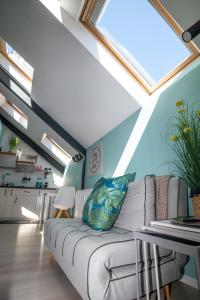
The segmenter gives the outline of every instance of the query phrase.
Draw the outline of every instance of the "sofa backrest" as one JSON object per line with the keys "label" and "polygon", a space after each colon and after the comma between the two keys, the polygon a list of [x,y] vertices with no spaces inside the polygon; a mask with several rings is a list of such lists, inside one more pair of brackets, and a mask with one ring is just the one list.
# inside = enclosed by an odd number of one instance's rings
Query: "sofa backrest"
{"label": "sofa backrest", "polygon": [[82,216],[82,214],[84,206],[85,203],[92,190],[93,189],[83,189],[85,190],[80,190],[76,191],[75,202],[75,208],[74,217],[77,218],[81,218]]}
{"label": "sofa backrest", "polygon": [[[164,176],[157,178],[153,176],[145,176],[141,181],[135,182],[130,183],[128,189],[127,193],[122,205],[120,213],[118,217],[115,222],[114,226],[122,228],[129,230],[136,230],[140,228],[144,225],[148,225],[152,221],[156,219],[157,209],[157,204],[162,203],[160,199],[155,199],[161,196],[158,194],[162,195],[162,190],[163,192],[167,191],[166,203],[167,209],[167,218],[172,218],[174,217],[187,215],[188,192],[186,183],[178,177],[174,177]],[[81,218],[82,216],[83,208],[86,200],[91,193],[92,189],[84,189],[76,192],[75,205],[75,217]],[[160,181],[160,193],[158,193],[158,186],[156,183],[156,179],[160,179],[164,179]],[[168,178],[167,181],[167,187],[165,186],[163,190],[162,182],[166,182],[164,177]]]}
{"label": "sofa backrest", "polygon": [[149,223],[150,221],[155,219],[155,185],[154,178],[150,176],[146,176],[141,180],[137,182],[130,183],[128,189],[127,194],[123,202],[120,213],[118,217],[115,222],[114,226],[122,228],[129,230],[136,230],[140,228],[144,225]]}

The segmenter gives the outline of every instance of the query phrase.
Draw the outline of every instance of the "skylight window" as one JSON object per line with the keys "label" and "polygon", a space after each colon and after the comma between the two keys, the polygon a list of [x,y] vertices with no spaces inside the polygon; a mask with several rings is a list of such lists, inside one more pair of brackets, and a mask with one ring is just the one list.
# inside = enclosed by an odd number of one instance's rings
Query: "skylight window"
{"label": "skylight window", "polygon": [[3,68],[9,73],[21,84],[25,87],[28,92],[31,92],[33,75],[34,70],[30,64],[13,48],[5,41],[1,38],[0,39],[0,63]]}
{"label": "skylight window", "polygon": [[69,161],[71,160],[71,156],[62,148],[51,138],[45,133],[44,134],[42,138],[41,143],[45,146],[58,158],[66,165],[68,165]]}
{"label": "skylight window", "polygon": [[28,117],[14,104],[6,100],[2,105],[1,108],[10,116],[21,125],[26,129],[27,129],[28,125]]}
{"label": "skylight window", "polygon": [[81,16],[81,20],[85,26],[93,32],[97,37],[128,70],[150,93],[194,59],[199,54],[192,42],[188,47],[181,39],[182,30],[175,22],[169,14],[160,3],[160,1],[154,0],[150,1],[144,0],[137,1],[129,0],[124,1],[108,0],[89,0]]}
{"label": "skylight window", "polygon": [[7,56],[11,59],[12,59],[15,64],[22,70],[32,79],[33,77],[33,69],[29,63],[25,61],[23,57],[18,54],[8,43],[5,43],[6,51]]}

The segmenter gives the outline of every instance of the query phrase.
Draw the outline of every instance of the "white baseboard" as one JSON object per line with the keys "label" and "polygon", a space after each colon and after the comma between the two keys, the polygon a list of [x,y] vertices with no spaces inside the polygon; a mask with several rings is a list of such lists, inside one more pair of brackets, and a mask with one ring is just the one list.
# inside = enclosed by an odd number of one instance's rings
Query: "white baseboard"
{"label": "white baseboard", "polygon": [[181,279],[180,281],[183,282],[183,283],[188,285],[196,289],[198,289],[198,284],[196,279],[186,275],[184,275]]}

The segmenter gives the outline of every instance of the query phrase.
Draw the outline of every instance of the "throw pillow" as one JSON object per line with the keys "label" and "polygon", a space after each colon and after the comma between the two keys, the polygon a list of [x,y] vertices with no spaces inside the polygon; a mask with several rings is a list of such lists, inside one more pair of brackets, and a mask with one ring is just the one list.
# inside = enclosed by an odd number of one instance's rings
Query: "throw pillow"
{"label": "throw pillow", "polygon": [[110,230],[119,214],[123,200],[127,192],[130,174],[129,174],[115,178],[103,178],[99,179],[95,185],[93,190],[86,202],[83,211],[83,222],[88,225],[92,228],[96,230],[101,231]]}

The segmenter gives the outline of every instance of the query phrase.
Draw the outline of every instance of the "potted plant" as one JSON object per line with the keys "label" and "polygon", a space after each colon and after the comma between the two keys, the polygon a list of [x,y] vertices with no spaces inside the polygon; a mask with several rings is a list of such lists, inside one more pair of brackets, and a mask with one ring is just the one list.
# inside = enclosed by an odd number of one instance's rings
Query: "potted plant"
{"label": "potted plant", "polygon": [[177,115],[175,118],[174,133],[171,137],[173,144],[172,146],[177,158],[174,162],[177,169],[178,175],[186,181],[189,186],[191,190],[190,195],[192,199],[194,213],[195,217],[200,217],[200,110],[196,110],[188,105],[185,105],[183,101],[180,100],[176,102],[177,111]]}
{"label": "potted plant", "polygon": [[14,150],[19,143],[20,142],[19,138],[13,135],[12,134],[9,140],[9,151],[10,151]]}

